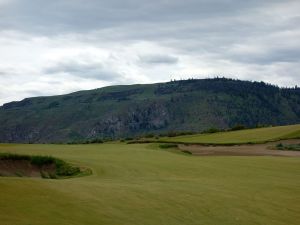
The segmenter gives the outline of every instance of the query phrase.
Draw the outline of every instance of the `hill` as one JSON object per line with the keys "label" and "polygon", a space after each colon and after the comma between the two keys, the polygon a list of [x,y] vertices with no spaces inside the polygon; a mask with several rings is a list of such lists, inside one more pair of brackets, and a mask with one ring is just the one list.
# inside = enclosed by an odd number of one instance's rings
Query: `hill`
{"label": "hill", "polygon": [[153,84],[113,86],[87,91],[82,91],[60,96],[27,98],[21,101],[4,104],[0,109],[0,142],[44,143],[57,142],[65,142],[77,140],[99,138],[112,138],[129,137],[149,133],[163,133],[169,131],[194,131],[198,132],[213,127],[224,129],[240,124],[250,127],[258,125],[283,125],[300,123],[300,88],[281,88],[261,82],[253,82],[219,78],[214,79],[187,80]]}

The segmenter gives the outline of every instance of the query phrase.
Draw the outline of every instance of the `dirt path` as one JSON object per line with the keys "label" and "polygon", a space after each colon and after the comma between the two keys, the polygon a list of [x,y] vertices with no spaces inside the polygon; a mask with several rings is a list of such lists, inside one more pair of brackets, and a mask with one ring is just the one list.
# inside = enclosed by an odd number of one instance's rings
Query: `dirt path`
{"label": "dirt path", "polygon": [[264,144],[248,145],[221,146],[214,146],[192,145],[186,145],[182,144],[178,145],[179,149],[183,151],[188,151],[194,155],[201,156],[283,156],[296,157],[300,157],[300,151],[287,151],[275,150],[269,149],[275,146],[279,143],[290,144],[296,144],[300,143],[300,139],[295,139],[291,140],[285,140],[276,142],[272,142]]}

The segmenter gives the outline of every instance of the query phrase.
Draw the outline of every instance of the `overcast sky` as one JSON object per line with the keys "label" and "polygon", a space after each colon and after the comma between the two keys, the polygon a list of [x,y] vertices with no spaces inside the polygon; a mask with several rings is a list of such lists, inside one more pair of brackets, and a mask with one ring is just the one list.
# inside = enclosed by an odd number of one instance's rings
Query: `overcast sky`
{"label": "overcast sky", "polygon": [[263,81],[281,86],[291,86],[300,85],[300,0],[255,0],[251,1],[233,0],[53,0],[0,0],[0,104],[33,96],[62,94],[80,90],[90,89],[115,84],[149,83],[167,81],[174,79],[213,77],[217,75],[242,79]]}

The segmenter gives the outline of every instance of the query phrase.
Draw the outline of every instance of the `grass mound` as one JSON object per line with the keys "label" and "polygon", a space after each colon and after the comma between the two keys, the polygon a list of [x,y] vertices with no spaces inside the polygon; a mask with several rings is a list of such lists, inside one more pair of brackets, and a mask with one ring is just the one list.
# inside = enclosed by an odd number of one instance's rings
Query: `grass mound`
{"label": "grass mound", "polygon": [[71,177],[80,175],[83,171],[79,167],[71,165],[63,160],[59,159],[49,156],[40,156],[22,155],[10,153],[0,153],[0,175],[5,176],[23,176],[48,178],[53,179]]}
{"label": "grass mound", "polygon": [[160,138],[158,142],[176,143],[199,144],[224,145],[247,144],[253,144],[264,143],[272,141],[276,141],[288,139],[295,139],[300,138],[300,124],[295,125],[283,126],[251,129],[232,131],[221,132],[217,133],[201,134],[190,135],[173,137],[168,137]]}

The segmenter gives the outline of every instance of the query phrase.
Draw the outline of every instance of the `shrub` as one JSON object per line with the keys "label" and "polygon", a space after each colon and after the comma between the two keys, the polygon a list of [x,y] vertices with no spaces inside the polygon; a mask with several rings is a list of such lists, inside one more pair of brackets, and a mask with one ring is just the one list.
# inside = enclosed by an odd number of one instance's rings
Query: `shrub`
{"label": "shrub", "polygon": [[89,144],[90,143],[102,143],[105,141],[101,140],[103,139],[98,138],[90,140]]}
{"label": "shrub", "polygon": [[210,128],[208,129],[203,131],[202,133],[216,133],[222,131],[216,128]]}
{"label": "shrub", "polygon": [[146,133],[145,138],[153,138],[154,136],[154,134],[150,133],[148,134],[147,135]]}
{"label": "shrub", "polygon": [[229,130],[234,131],[246,129],[247,128],[243,125],[236,125]]}
{"label": "shrub", "polygon": [[30,159],[30,163],[33,165],[39,166],[40,167],[44,165],[48,165],[54,163],[55,163],[55,158],[54,158],[50,156],[31,156]]}
{"label": "shrub", "polygon": [[71,166],[71,165],[59,159],[57,159],[55,160],[56,170],[56,175],[61,176],[73,176],[78,174],[79,172],[80,174],[80,168],[78,167]]}
{"label": "shrub", "polygon": [[283,150],[296,151],[300,151],[300,144],[284,144],[280,143],[276,145],[276,149],[279,150]]}
{"label": "shrub", "polygon": [[174,137],[179,135],[174,131],[171,131],[167,133],[168,138],[169,137]]}
{"label": "shrub", "polygon": [[165,149],[172,148],[177,148],[177,144],[165,143],[167,144],[161,144],[160,143],[159,148]]}
{"label": "shrub", "polygon": [[30,160],[30,156],[25,155],[21,155],[10,153],[0,153],[0,159],[15,160]]}
{"label": "shrub", "polygon": [[123,140],[128,141],[130,141],[134,139],[131,137],[127,137]]}

